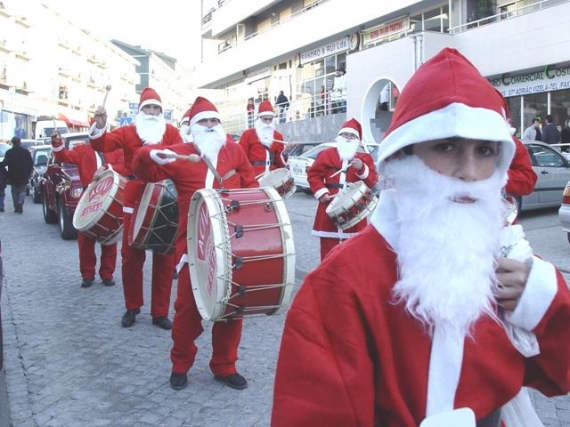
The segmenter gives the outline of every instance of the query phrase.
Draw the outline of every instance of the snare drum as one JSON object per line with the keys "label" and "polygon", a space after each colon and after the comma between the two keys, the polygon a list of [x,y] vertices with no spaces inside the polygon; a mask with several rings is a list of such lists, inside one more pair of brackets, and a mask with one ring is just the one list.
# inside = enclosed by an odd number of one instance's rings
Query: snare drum
{"label": "snare drum", "polygon": [[178,219],[178,214],[177,193],[174,184],[171,180],[166,180],[156,183],[148,183],[145,188],[139,204],[135,208],[128,233],[128,244],[139,249],[146,249],[165,254],[169,254],[173,252],[175,245],[175,239],[177,231]]}
{"label": "snare drum", "polygon": [[295,277],[295,257],[292,227],[283,201],[275,189],[267,187],[252,189],[239,189],[218,191],[210,189],[199,190],[192,196],[188,220],[188,252],[192,289],[199,312],[205,320],[223,320],[253,314],[276,314],[289,304]]}
{"label": "snare drum", "polygon": [[258,180],[261,187],[271,187],[277,190],[277,191],[281,197],[286,198],[295,193],[296,189],[293,178],[289,170],[285,168],[279,168],[262,175]]}
{"label": "snare drum", "polygon": [[326,210],[327,215],[334,220],[337,226],[343,230],[349,229],[367,217],[373,211],[377,204],[378,200],[377,196],[371,191],[363,181],[358,181],[353,183],[349,183],[345,189],[338,193],[328,206]]}
{"label": "snare drum", "polygon": [[84,233],[105,245],[109,245],[118,242],[122,236],[123,222],[123,207],[124,191],[126,179],[114,171],[109,169],[102,173],[100,179],[91,183],[84,192],[79,201],[73,217],[73,226],[80,232]]}

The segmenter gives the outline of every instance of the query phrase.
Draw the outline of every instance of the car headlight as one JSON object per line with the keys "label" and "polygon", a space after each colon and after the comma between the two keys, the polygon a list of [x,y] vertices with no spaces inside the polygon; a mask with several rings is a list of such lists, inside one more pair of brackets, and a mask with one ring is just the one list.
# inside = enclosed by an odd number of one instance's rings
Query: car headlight
{"label": "car headlight", "polygon": [[75,187],[70,190],[70,196],[75,199],[79,199],[81,197],[82,191],[83,190],[82,187]]}

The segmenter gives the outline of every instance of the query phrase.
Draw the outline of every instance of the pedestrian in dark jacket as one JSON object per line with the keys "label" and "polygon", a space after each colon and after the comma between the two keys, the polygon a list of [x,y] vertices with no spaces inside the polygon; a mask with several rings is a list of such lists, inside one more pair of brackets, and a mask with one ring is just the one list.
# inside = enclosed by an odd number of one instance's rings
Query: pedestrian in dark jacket
{"label": "pedestrian in dark jacket", "polygon": [[6,167],[0,166],[0,212],[4,212],[4,208],[5,190],[7,183],[7,172],[5,168]]}
{"label": "pedestrian in dark jacket", "polygon": [[557,127],[553,122],[553,116],[548,114],[545,118],[547,123],[543,131],[543,142],[550,144],[558,144],[560,141],[560,132]]}
{"label": "pedestrian in dark jacket", "polygon": [[6,151],[4,160],[0,163],[0,167],[7,167],[8,172],[7,177],[8,183],[11,187],[11,191],[14,207],[16,213],[23,213],[23,206],[26,194],[26,187],[33,169],[33,160],[30,152],[21,146],[21,141],[19,137],[13,137],[11,141],[12,148]]}

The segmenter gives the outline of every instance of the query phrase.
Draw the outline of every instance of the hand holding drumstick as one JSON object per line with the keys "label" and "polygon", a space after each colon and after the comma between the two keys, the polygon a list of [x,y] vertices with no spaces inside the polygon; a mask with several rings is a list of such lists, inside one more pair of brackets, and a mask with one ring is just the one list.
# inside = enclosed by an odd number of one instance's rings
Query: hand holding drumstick
{"label": "hand holding drumstick", "polygon": [[161,165],[164,165],[173,162],[177,160],[184,160],[189,161],[193,163],[197,163],[201,160],[200,156],[196,154],[182,155],[176,153],[168,149],[164,149],[160,150],[158,149],[154,149],[150,151],[150,156],[152,160]]}

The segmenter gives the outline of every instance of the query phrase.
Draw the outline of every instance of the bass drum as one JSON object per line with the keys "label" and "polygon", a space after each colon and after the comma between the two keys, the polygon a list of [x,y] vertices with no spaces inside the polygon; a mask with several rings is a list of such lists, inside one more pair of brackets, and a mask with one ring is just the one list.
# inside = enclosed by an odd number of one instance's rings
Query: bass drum
{"label": "bass drum", "polygon": [[278,313],[289,304],[295,278],[295,254],[292,227],[283,201],[275,189],[274,188],[240,189],[218,191],[209,189],[198,190],[192,197],[188,219],[188,252],[192,289],[199,312],[205,320],[222,320],[254,314],[272,315]]}

